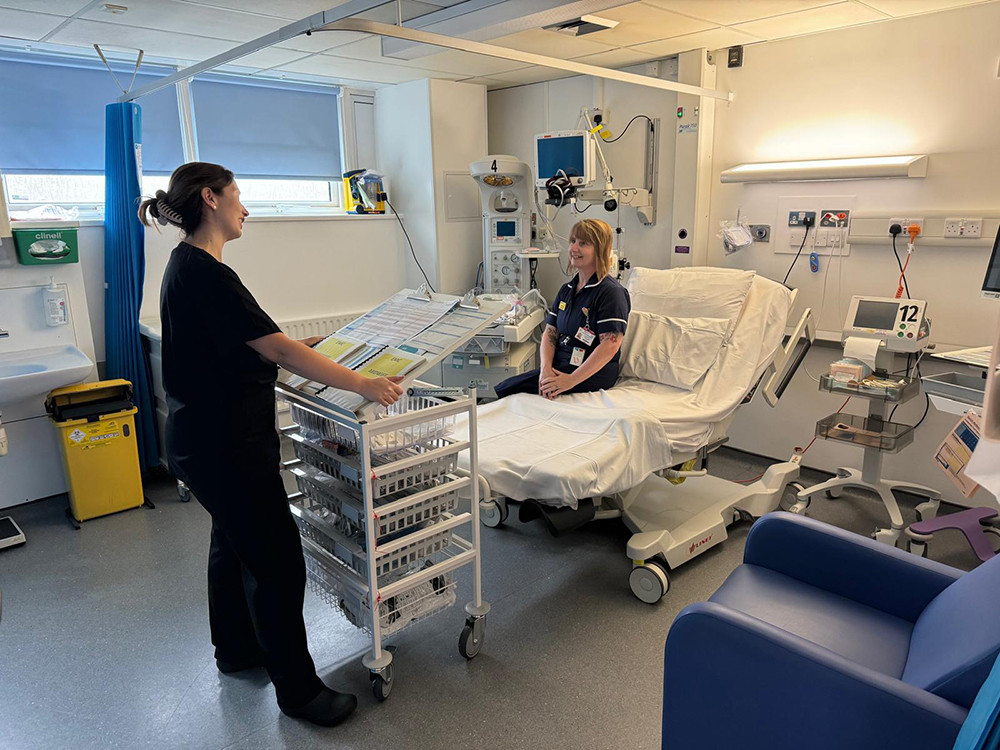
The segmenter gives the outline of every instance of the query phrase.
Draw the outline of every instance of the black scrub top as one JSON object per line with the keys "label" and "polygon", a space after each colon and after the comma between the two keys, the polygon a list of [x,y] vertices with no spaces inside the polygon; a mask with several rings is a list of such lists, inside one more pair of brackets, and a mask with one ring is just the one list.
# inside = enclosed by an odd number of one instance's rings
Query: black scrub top
{"label": "black scrub top", "polygon": [[[578,275],[561,287],[546,321],[557,328],[559,335],[553,360],[553,367],[562,372],[571,373],[578,367],[570,364],[574,348],[583,348],[585,362],[600,343],[600,334],[614,332],[625,333],[631,307],[628,291],[615,279],[608,275],[599,281],[594,273],[583,288],[577,293]],[[620,354],[620,350],[596,375],[617,375]],[[589,344],[585,333],[582,338],[577,337],[582,327],[594,333],[593,340]]]}
{"label": "black scrub top", "polygon": [[183,241],[173,250],[162,281],[160,300],[163,384],[169,409],[166,430],[167,451],[171,470],[183,480],[193,471],[212,470],[208,463],[220,459],[238,459],[242,464],[277,461],[278,440],[275,428],[274,386],[278,367],[250,348],[246,343],[281,330],[261,308],[233,270],[204,251]]}

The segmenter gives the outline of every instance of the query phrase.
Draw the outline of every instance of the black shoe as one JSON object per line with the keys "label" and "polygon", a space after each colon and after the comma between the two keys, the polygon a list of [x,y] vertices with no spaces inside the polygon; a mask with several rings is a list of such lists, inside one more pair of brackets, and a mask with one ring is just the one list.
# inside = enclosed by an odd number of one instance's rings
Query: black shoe
{"label": "black shoe", "polygon": [[282,706],[279,702],[279,707],[282,712],[291,717],[305,720],[317,725],[327,727],[335,726],[345,720],[357,708],[357,699],[353,694],[341,693],[325,686],[318,695],[307,703],[299,707],[290,707]]}
{"label": "black shoe", "polygon": [[265,666],[264,661],[262,656],[241,661],[235,661],[231,662],[222,659],[216,658],[217,667],[220,673],[228,675],[239,673],[250,669],[261,668]]}

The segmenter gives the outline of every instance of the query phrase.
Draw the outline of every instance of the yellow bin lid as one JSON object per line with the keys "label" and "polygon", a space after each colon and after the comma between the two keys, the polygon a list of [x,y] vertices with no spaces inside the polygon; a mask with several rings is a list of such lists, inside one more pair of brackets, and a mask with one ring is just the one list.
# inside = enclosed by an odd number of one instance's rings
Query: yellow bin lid
{"label": "yellow bin lid", "polygon": [[84,416],[96,416],[100,414],[132,408],[132,397],[133,391],[131,382],[124,379],[113,379],[61,387],[50,392],[45,402],[46,410],[56,421]]}

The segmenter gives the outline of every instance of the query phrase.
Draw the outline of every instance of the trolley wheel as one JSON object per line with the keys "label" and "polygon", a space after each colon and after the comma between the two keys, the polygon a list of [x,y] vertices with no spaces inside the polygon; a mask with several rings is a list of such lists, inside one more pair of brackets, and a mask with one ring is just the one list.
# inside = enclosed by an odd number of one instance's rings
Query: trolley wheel
{"label": "trolley wheel", "polygon": [[191,496],[191,492],[187,485],[180,481],[177,481],[177,488],[178,494],[180,501],[185,503],[190,502]]}
{"label": "trolley wheel", "polygon": [[480,501],[480,519],[483,525],[492,528],[496,528],[502,525],[506,520],[508,516],[508,507],[506,502],[502,501],[491,500]]}
{"label": "trolley wheel", "polygon": [[470,660],[477,656],[481,649],[485,635],[485,621],[481,618],[468,618],[459,639],[459,651],[463,657]]}
{"label": "trolley wheel", "polygon": [[928,558],[929,552],[929,546],[927,542],[910,539],[907,543],[907,551],[920,557]]}
{"label": "trolley wheel", "polygon": [[805,490],[805,486],[798,482],[791,482],[786,487],[785,494],[782,504],[782,508],[788,512],[805,516],[806,512],[811,503],[811,497],[807,496],[803,499],[799,499],[799,493]]}
{"label": "trolley wheel", "polygon": [[393,666],[390,664],[380,672],[374,670],[370,670],[372,692],[375,698],[379,702],[384,702],[389,696],[394,682],[393,673]]}
{"label": "trolley wheel", "polygon": [[842,494],[842,488],[838,487],[825,490],[825,496],[829,499],[835,499],[839,498]]}
{"label": "trolley wheel", "polygon": [[633,594],[642,601],[648,604],[656,604],[669,591],[669,578],[665,566],[656,560],[649,560],[644,563],[633,568],[629,575],[629,585]]}

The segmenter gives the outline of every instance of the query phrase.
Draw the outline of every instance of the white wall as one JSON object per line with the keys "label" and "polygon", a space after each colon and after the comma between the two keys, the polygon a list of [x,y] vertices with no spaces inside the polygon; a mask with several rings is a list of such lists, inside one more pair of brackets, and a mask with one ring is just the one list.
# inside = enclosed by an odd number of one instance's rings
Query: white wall
{"label": "white wall", "polygon": [[[479,189],[470,173],[470,163],[488,154],[487,137],[487,94],[485,86],[436,80],[430,82],[432,139],[438,235],[439,290],[461,294],[474,286],[477,267],[483,258],[482,218],[478,212],[473,218],[448,219],[450,199],[460,206],[471,196],[473,205],[479,204]],[[445,173],[455,173],[455,189],[458,194],[450,197],[445,186]]]}
{"label": "white wall", "polygon": [[[447,220],[448,193],[445,189],[445,172],[468,174],[470,163],[487,155],[485,86],[427,79],[379,89],[376,93],[376,132],[379,149],[380,170],[387,174],[389,199],[402,214],[417,257],[432,286],[439,292],[462,294],[474,285],[476,269],[483,256],[481,226],[479,219]],[[407,280],[412,287],[423,283],[423,278],[405,244]],[[469,175],[468,186],[471,191],[475,184]]]}
{"label": "white wall", "polygon": [[[234,269],[265,311],[276,320],[321,316],[369,309],[406,285],[402,263],[404,241],[395,217],[341,217],[335,218],[251,219],[245,225],[243,238],[226,245],[224,261]],[[179,241],[178,230],[166,228],[160,232],[146,230],[146,275],[141,317],[158,316],[160,282],[171,250]]]}
{"label": "white wall", "polygon": [[[959,216],[976,215],[975,210],[1000,208],[1000,158],[997,30],[1000,26],[1000,5],[994,3],[747,47],[742,69],[718,68],[718,88],[735,92],[734,102],[717,106],[711,226],[741,211],[752,222],[776,224],[779,196],[856,195],[855,209],[912,212],[955,209]],[[998,304],[978,298],[989,252],[981,249],[927,248],[914,255],[907,276],[913,296],[928,300],[933,323],[932,342],[971,346],[992,342]],[[927,178],[913,179],[746,185],[721,185],[717,173],[741,162],[910,153],[930,154]],[[840,331],[849,297],[854,294],[893,296],[899,272],[888,246],[852,246],[849,257],[831,262],[824,305],[824,273],[811,275],[805,258],[789,280],[801,289],[799,309],[809,304],[820,316],[820,329]],[[740,414],[731,431],[733,446],[781,458],[811,438],[815,420],[837,410],[844,399],[818,392],[816,384],[801,370],[775,411],[757,403]],[[932,407],[912,446],[886,460],[886,473],[930,484],[957,501],[958,495],[933,463],[933,452],[958,417],[940,414]],[[725,259],[718,239],[710,247],[709,263],[753,268],[772,278],[781,279],[793,258],[764,244]],[[806,457],[806,464],[829,470],[839,465],[860,466],[861,451],[819,439]],[[840,349],[818,347],[805,363],[814,375],[842,353]],[[897,419],[912,424],[921,416],[923,398],[901,406]],[[927,361],[923,373],[946,369]],[[860,414],[865,402],[847,408]]]}
{"label": "white wall", "polygon": [[[1000,157],[997,30],[1000,26],[1000,4],[992,3],[747,47],[742,69],[719,68],[718,88],[735,92],[735,101],[717,106],[712,224],[735,216],[738,208],[752,222],[777,224],[776,205],[778,196],[854,195],[857,210],[952,210],[997,209],[1000,205]],[[966,346],[987,342],[976,321],[995,318],[996,304],[978,298],[989,250],[930,247],[914,256],[907,274],[912,294],[929,300],[935,325],[935,341]],[[930,154],[928,177],[920,179],[863,180],[828,183],[719,184],[717,173],[738,163],[782,159],[827,158],[912,153]],[[835,301],[854,294],[893,295],[899,272],[888,246],[853,246],[844,263],[842,289],[838,267],[832,268],[820,328],[839,332],[843,319]],[[761,244],[728,260],[781,280],[793,256],[772,253],[772,246]],[[810,275],[806,262],[789,280],[801,288],[804,303],[820,307],[823,274]],[[714,241],[709,263],[725,264],[719,240]]]}
{"label": "white wall", "polygon": [[[394,208],[405,216],[404,222],[416,256],[434,288],[440,288],[436,265],[436,218],[433,211],[428,209],[428,200],[433,204],[434,179],[429,102],[429,80],[423,80],[380,89],[376,93],[375,117],[376,140],[380,145],[378,170],[387,176],[387,192]],[[424,281],[414,262],[404,238],[405,256],[404,266],[408,286],[415,287]]]}
{"label": "white wall", "polygon": [[[656,226],[646,227],[639,222],[634,209],[624,206],[614,214],[607,213],[599,202],[578,217],[568,207],[562,208],[556,220],[557,231],[565,237],[574,222],[581,218],[600,218],[615,227],[619,214],[624,232],[621,237],[623,253],[634,266],[664,268],[670,265],[670,216],[673,197],[674,145],[677,98],[675,94],[632,85],[580,76],[489,92],[489,153],[514,155],[534,168],[533,135],[543,132],[575,128],[582,107],[604,106],[611,114],[610,130],[617,136],[634,115],[641,113],[661,120],[660,155]],[[645,145],[645,121],[639,119],[619,142],[602,146],[617,187],[643,185]],[[561,268],[562,261],[540,261],[538,278],[543,294],[550,297],[566,277]]]}

